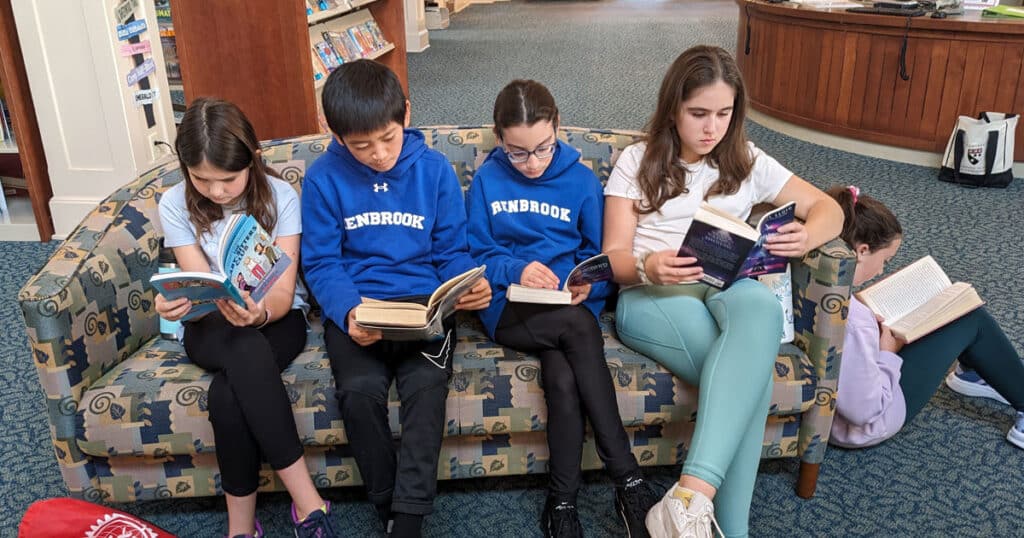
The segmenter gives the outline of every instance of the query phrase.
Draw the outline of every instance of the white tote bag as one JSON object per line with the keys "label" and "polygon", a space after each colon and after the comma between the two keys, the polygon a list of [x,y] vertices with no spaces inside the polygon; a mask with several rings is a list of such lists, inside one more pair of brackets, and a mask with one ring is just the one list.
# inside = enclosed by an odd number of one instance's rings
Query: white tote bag
{"label": "white tote bag", "polygon": [[947,144],[939,176],[940,180],[959,184],[970,187],[997,187],[1004,188],[1009,185],[1013,178],[1013,172],[1015,131],[1019,116],[1015,114],[1006,114],[990,112],[982,112],[977,119],[965,116],[960,116]]}

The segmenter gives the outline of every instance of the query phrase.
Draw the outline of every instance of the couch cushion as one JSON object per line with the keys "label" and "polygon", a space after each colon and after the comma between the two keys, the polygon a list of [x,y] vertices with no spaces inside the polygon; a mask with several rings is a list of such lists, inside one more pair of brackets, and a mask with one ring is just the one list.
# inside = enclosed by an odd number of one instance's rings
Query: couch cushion
{"label": "couch cushion", "polygon": [[[156,338],[98,380],[84,394],[78,410],[78,442],[84,453],[96,456],[140,455],[155,456],[207,453],[215,449],[206,405],[210,376],[188,361],[180,344]],[[504,434],[546,430],[546,409],[539,381],[540,372],[538,359],[494,344],[484,336],[480,323],[471,315],[459,316],[459,336],[447,408],[447,436]],[[614,336],[613,315],[605,313],[601,320],[605,335],[605,350],[617,395],[620,414],[625,426],[654,425],[694,419],[698,393],[652,361],[626,348]],[[315,325],[305,349],[282,374],[294,411],[299,435],[305,445],[328,446],[347,443],[334,392],[334,385],[323,345],[321,325]],[[781,415],[802,411],[812,404],[814,378],[804,354],[792,346],[785,346],[776,364],[772,414]],[[392,386],[389,418],[393,433],[400,435],[397,394]]]}

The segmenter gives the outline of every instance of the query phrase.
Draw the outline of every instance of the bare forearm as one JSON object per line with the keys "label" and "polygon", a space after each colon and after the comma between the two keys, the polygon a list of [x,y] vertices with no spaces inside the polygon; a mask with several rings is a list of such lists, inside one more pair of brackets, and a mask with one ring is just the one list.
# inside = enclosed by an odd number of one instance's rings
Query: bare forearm
{"label": "bare forearm", "polygon": [[825,197],[816,201],[809,209],[805,223],[808,239],[807,237],[808,250],[812,250],[817,248],[838,236],[842,231],[844,215],[841,208],[836,201],[829,197]]}
{"label": "bare forearm", "polygon": [[607,251],[612,268],[615,282],[622,285],[628,285],[640,283],[641,281],[635,266],[636,258],[630,250],[620,249]]}

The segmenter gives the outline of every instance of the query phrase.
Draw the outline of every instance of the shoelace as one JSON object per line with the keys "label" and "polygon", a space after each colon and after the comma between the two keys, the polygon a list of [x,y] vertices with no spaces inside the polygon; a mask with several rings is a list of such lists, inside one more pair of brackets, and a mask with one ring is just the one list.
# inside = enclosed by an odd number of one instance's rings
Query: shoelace
{"label": "shoelace", "polygon": [[329,518],[324,512],[318,510],[310,515],[296,527],[296,533],[298,538],[334,538],[337,534],[332,525]]}
{"label": "shoelace", "polygon": [[[718,535],[724,537],[724,533],[721,529],[714,517],[713,510],[703,509],[697,515],[686,510],[681,502],[678,503],[673,503],[673,506],[684,522],[684,527],[680,529],[682,533],[681,537],[708,538],[714,538],[715,535],[712,529],[717,530]],[[700,532],[707,528],[708,533]]]}

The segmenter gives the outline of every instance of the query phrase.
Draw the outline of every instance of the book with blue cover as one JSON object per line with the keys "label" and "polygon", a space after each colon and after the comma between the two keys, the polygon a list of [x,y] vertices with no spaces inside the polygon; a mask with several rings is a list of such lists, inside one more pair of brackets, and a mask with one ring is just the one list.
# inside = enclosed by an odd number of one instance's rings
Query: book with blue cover
{"label": "book with blue cover", "polygon": [[723,290],[740,278],[785,272],[788,264],[788,258],[771,254],[764,244],[766,237],[776,232],[779,228],[795,219],[795,201],[771,210],[762,216],[756,228],[729,214],[706,203],[701,204],[677,254],[681,257],[696,257],[705,274],[700,281]]}
{"label": "book with blue cover", "polygon": [[613,276],[610,260],[606,254],[599,254],[582,261],[573,268],[561,289],[533,288],[512,283],[506,290],[506,299],[511,302],[519,302],[539,304],[571,304],[572,296],[569,286],[578,286],[586,284],[612,280]]}
{"label": "book with blue cover", "polygon": [[186,271],[156,274],[149,280],[155,289],[170,301],[183,296],[191,298],[192,308],[182,320],[189,320],[217,310],[215,300],[230,299],[244,307],[242,292],[247,291],[255,302],[259,302],[273,286],[293,261],[281,249],[274,244],[269,235],[251,215],[236,214],[229,217],[219,241],[218,261],[222,272]]}

